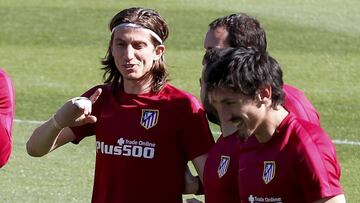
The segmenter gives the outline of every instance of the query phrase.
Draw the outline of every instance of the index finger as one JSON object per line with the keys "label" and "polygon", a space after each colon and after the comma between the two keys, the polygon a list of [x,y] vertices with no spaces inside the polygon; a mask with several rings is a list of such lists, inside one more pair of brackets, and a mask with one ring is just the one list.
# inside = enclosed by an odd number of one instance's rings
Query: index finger
{"label": "index finger", "polygon": [[96,102],[100,95],[102,91],[101,87],[100,89],[99,87],[90,97],[89,99],[92,103],[93,104]]}

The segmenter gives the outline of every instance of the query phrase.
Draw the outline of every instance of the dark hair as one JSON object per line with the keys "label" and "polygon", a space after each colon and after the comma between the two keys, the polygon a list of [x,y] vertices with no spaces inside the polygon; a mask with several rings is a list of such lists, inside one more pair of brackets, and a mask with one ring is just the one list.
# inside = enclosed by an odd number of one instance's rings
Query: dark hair
{"label": "dark hair", "polygon": [[238,47],[254,47],[260,51],[266,51],[267,47],[267,43],[265,30],[261,26],[258,20],[243,13],[236,13],[238,14],[233,14],[216,19],[209,24],[209,30],[213,30],[219,27],[222,27],[226,29],[228,33],[228,38],[227,40],[230,46],[235,48]]}
{"label": "dark hair", "polygon": [[205,77],[206,91],[210,92],[217,88],[231,89],[231,90],[248,96],[254,99],[258,90],[265,85],[271,86],[272,92],[272,107],[274,108],[278,105],[283,103],[284,94],[282,88],[283,84],[282,75],[282,71],[277,61],[266,52],[261,52],[254,48],[246,48],[243,47],[239,48],[229,48],[224,50],[226,53],[218,60],[213,63],[209,64],[205,71]]}
{"label": "dark hair", "polygon": [[[122,23],[133,23],[139,25],[143,27],[151,30],[157,34],[161,38],[163,42],[168,38],[169,30],[166,22],[160,15],[157,11],[151,9],[147,9],[136,7],[123,10],[116,14],[112,19],[109,25],[109,29],[111,32],[113,28]],[[106,56],[101,62],[104,67],[101,69],[105,70],[103,77],[105,83],[111,83],[113,90],[118,89],[120,85],[122,80],[122,76],[116,67],[114,59],[112,55],[111,49],[113,37],[113,33],[112,35],[109,44],[108,50]],[[151,89],[154,92],[158,92],[164,85],[168,80],[168,74],[166,69],[164,55],[158,60],[154,61],[153,66],[148,74],[152,74],[153,78]],[[161,44],[155,38],[151,36],[152,43],[156,46]]]}
{"label": "dark hair", "polygon": [[[204,98],[202,98],[202,103],[206,113],[207,117],[207,119],[211,122],[215,124],[220,125],[220,122],[216,109],[210,104],[208,94],[205,90],[204,94]],[[206,68],[207,66],[213,63],[221,57],[220,54],[222,49],[217,48],[207,49],[203,57],[203,62],[202,60],[203,68],[207,69]],[[205,88],[206,90],[206,86],[201,88]],[[203,76],[202,77],[204,80]]]}
{"label": "dark hair", "polygon": [[208,66],[206,65],[214,62],[220,58],[221,57],[221,53],[223,53],[222,50],[224,49],[218,48],[212,48],[207,50],[206,50],[204,55],[203,58],[202,65],[204,66]]}

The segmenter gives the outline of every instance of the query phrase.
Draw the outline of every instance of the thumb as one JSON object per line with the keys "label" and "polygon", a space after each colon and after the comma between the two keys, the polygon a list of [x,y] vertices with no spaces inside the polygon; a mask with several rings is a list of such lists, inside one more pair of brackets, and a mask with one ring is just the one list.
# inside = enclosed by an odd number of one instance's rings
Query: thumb
{"label": "thumb", "polygon": [[96,102],[102,92],[102,90],[103,89],[99,88],[89,97],[91,98],[89,98],[93,105],[95,102]]}
{"label": "thumb", "polygon": [[76,119],[76,121],[75,125],[72,126],[79,126],[89,124],[94,123],[98,120],[97,119],[95,116],[91,115],[84,116],[83,114],[82,118],[80,118]]}
{"label": "thumb", "polygon": [[97,119],[95,116],[91,115],[88,116],[87,115],[84,119],[84,122],[87,123],[94,123],[98,120]]}

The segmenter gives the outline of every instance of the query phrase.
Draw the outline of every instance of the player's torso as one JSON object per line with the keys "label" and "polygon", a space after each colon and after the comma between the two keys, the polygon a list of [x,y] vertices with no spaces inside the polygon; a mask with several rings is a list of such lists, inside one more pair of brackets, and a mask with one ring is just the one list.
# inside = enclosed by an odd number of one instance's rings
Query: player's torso
{"label": "player's torso", "polygon": [[238,171],[239,194],[243,202],[257,203],[268,202],[274,202],[278,203],[283,202],[305,202],[301,194],[301,190],[296,182],[296,171],[298,170],[296,167],[298,153],[291,140],[288,139],[294,131],[290,130],[275,135],[268,143],[260,144],[256,147],[246,149],[242,149],[247,153],[239,152]]}
{"label": "player's torso", "polygon": [[[101,186],[108,189],[117,190],[117,192],[106,191],[98,192],[103,195],[106,194],[112,195],[119,194],[116,201],[133,202],[139,201],[164,200],[171,202],[176,202],[181,201],[181,194],[183,187],[184,168],[187,161],[183,155],[185,151],[179,143],[182,122],[181,113],[181,108],[176,108],[176,102],[169,102],[168,98],[157,97],[155,99],[149,96],[143,97],[131,97],[128,95],[118,100],[113,97],[108,97],[109,101],[104,102],[111,105],[103,106],[95,128],[96,140],[96,167],[97,173],[95,178],[98,182],[93,185],[98,190],[102,190]],[[159,192],[165,193],[159,196]],[[121,196],[118,191],[122,192]]]}

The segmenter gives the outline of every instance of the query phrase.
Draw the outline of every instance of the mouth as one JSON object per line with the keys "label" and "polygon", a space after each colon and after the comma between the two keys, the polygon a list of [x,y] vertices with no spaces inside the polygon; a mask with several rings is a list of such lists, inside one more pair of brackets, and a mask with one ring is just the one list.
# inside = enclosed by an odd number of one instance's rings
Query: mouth
{"label": "mouth", "polygon": [[231,121],[235,127],[236,126],[239,130],[243,125],[244,123],[243,119],[239,118],[232,118]]}
{"label": "mouth", "polygon": [[122,66],[126,69],[131,69],[137,64],[125,64]]}
{"label": "mouth", "polygon": [[136,70],[136,65],[138,64],[126,64],[122,65],[122,66],[125,71],[130,73],[131,72],[135,72]]}
{"label": "mouth", "polygon": [[233,118],[232,121],[233,125],[237,128],[237,132],[240,137],[242,138],[246,138],[250,135],[249,134],[245,121],[241,118]]}

